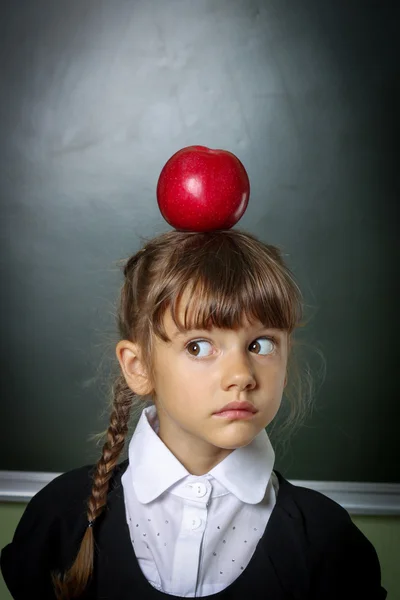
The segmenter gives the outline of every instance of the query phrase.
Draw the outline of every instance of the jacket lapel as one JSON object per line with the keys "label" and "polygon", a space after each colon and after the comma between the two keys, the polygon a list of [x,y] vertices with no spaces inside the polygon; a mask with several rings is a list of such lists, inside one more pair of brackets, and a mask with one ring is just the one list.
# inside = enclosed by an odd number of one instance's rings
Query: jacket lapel
{"label": "jacket lapel", "polygon": [[285,593],[295,600],[308,598],[310,585],[309,576],[309,567],[307,563],[308,550],[306,536],[301,514],[298,507],[293,500],[290,483],[276,471],[280,485],[276,503],[266,528],[266,532],[262,540],[264,551],[273,567],[277,577]]}
{"label": "jacket lapel", "polygon": [[97,549],[97,564],[96,568],[97,576],[97,597],[102,599],[123,600],[134,597],[139,589],[145,582],[136,558],[130,537],[130,533],[126,520],[125,508],[121,478],[122,472],[119,472],[114,481],[113,489],[109,492],[107,507],[103,519],[99,521],[96,537]]}

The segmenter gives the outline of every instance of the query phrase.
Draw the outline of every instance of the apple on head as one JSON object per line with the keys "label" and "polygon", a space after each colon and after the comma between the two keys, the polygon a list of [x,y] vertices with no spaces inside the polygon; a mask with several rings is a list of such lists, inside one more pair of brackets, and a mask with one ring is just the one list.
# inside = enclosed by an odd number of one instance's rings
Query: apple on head
{"label": "apple on head", "polygon": [[170,158],[164,166],[159,177],[157,187],[157,200],[160,211],[165,220],[173,227],[178,230],[201,232],[215,230],[228,229],[234,226],[244,214],[248,204],[250,189],[249,178],[243,165],[235,155],[225,150],[217,149],[213,150],[203,146],[189,146],[178,151]]}

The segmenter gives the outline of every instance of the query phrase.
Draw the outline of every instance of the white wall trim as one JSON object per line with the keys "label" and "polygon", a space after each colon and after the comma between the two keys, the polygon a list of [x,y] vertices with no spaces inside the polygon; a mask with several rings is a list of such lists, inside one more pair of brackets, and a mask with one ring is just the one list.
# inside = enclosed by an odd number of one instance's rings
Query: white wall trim
{"label": "white wall trim", "polygon": [[27,502],[46,485],[62,473],[36,472],[10,471],[0,471],[0,502]]}
{"label": "white wall trim", "polygon": [[[345,508],[350,514],[359,515],[400,515],[400,484],[386,483],[340,482],[307,481],[303,480],[289,480],[295,485],[310,488],[322,493],[335,501]],[[61,473],[6,471],[0,471],[0,502],[17,502],[26,503],[43,487]]]}
{"label": "white wall trim", "polygon": [[376,483],[354,482],[332,482],[296,480],[290,480],[295,485],[310,488],[315,490],[325,495],[338,503],[348,511],[351,515],[395,515],[400,516],[400,484],[394,483]]}

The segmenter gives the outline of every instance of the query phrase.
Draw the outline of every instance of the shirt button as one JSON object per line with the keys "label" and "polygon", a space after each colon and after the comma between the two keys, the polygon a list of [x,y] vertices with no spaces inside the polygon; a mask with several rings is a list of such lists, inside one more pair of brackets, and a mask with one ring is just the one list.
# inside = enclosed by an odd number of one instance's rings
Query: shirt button
{"label": "shirt button", "polygon": [[205,485],[201,483],[196,483],[193,488],[195,493],[195,496],[200,498],[205,496],[207,492],[207,489]]}
{"label": "shirt button", "polygon": [[194,530],[200,527],[202,523],[202,520],[198,517],[193,517],[191,520],[191,529]]}

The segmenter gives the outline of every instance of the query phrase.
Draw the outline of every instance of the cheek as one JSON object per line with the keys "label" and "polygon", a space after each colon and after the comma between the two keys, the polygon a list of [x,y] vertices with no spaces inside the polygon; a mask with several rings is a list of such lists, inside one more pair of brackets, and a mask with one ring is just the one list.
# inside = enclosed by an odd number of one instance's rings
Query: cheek
{"label": "cheek", "polygon": [[280,364],[271,364],[267,366],[268,367],[260,370],[260,376],[264,384],[267,388],[273,392],[279,393],[284,387],[286,375],[286,363],[280,361]]}
{"label": "cheek", "polygon": [[275,401],[271,403],[268,407],[266,415],[266,424],[265,426],[269,425],[275,418],[277,415],[281,405],[281,395],[280,397],[275,399]]}
{"label": "cheek", "polygon": [[177,405],[183,402],[187,405],[196,394],[207,387],[208,378],[204,374],[204,369],[203,371],[195,365],[193,369],[187,362],[179,360],[175,356],[175,360],[163,360],[158,362],[155,374],[155,386],[157,394],[167,402],[175,402]]}
{"label": "cheek", "polygon": [[211,393],[212,387],[211,383],[212,379],[211,373],[204,373],[204,371],[200,372],[196,369],[189,369],[187,368],[180,370],[179,375],[175,377],[176,387],[179,388],[179,396],[184,398],[188,404],[193,404],[198,401],[199,398],[207,399]]}
{"label": "cheek", "polygon": [[266,418],[268,425],[275,418],[280,408],[281,407],[284,389],[284,376],[279,376],[272,380],[267,386],[267,390],[265,402],[265,412],[264,414]]}

